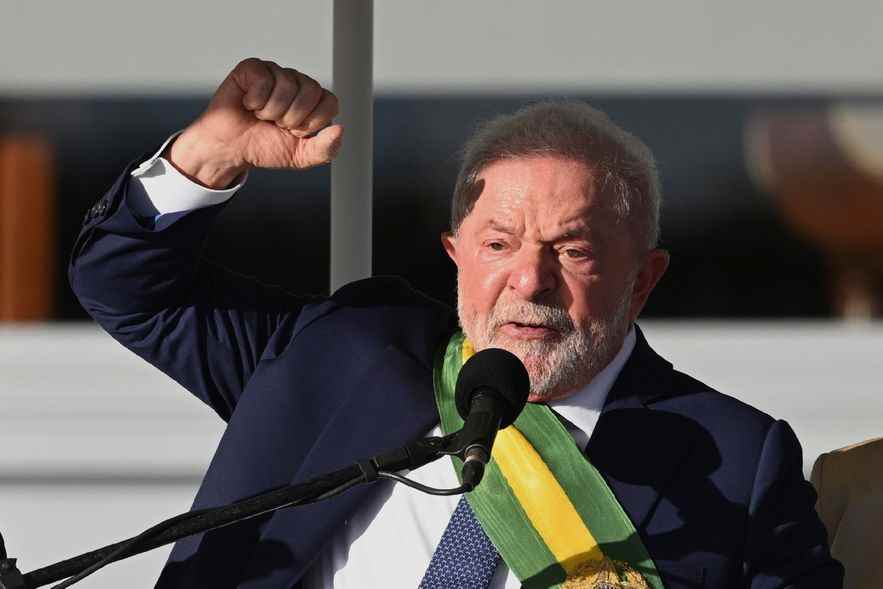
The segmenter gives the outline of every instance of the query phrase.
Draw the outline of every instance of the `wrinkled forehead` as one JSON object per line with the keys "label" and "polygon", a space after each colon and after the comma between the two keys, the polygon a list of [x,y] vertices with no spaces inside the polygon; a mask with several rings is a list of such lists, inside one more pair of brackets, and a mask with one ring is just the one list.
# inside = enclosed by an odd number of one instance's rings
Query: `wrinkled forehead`
{"label": "wrinkled forehead", "polygon": [[484,222],[491,218],[497,221],[526,222],[574,223],[581,220],[586,224],[609,223],[614,220],[617,211],[614,200],[598,181],[592,168],[586,162],[553,156],[519,158],[497,161],[487,166],[478,174],[474,187],[477,198],[470,215]]}

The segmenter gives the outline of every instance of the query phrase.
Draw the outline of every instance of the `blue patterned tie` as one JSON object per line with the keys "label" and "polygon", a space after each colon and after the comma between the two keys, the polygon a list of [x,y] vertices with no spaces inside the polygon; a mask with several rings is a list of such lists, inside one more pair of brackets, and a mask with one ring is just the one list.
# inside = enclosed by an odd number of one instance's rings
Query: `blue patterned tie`
{"label": "blue patterned tie", "polygon": [[432,557],[431,561],[420,585],[420,589],[487,589],[493,577],[501,557],[479,524],[464,495],[457,506]]}

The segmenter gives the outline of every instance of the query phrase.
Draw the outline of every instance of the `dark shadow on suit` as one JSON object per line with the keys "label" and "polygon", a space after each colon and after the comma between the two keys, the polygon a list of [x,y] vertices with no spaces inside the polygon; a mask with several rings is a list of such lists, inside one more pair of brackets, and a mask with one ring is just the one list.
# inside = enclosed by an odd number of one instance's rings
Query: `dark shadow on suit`
{"label": "dark shadow on suit", "polygon": [[[286,544],[277,540],[260,539],[260,526],[268,520],[270,516],[262,516],[206,533],[201,539],[200,549],[212,554],[219,548],[229,556],[223,559],[207,559],[198,552],[183,560],[168,561],[155,587],[166,587],[166,579],[173,579],[173,587],[197,586],[192,584],[203,578],[216,578],[237,579],[237,584],[243,584],[270,574],[276,570],[289,567],[295,556]],[[255,560],[260,561],[261,567],[248,566]],[[206,566],[211,568],[211,573],[207,575],[203,570]]]}
{"label": "dark shadow on suit", "polygon": [[[599,421],[588,451],[590,460],[603,475],[622,503],[621,493],[641,497],[645,505],[641,519],[633,523],[646,547],[656,560],[675,561],[660,569],[664,584],[669,589],[703,586],[703,569],[679,568],[676,563],[690,554],[698,552],[726,554],[732,550],[732,536],[720,531],[745,528],[746,509],[724,497],[709,477],[721,464],[721,456],[713,439],[703,427],[691,419],[668,412],[644,408],[607,410]],[[664,500],[675,506],[681,523],[675,529],[655,530],[652,526],[653,516]],[[545,570],[524,582],[524,587],[531,589],[549,586],[562,581],[554,570]],[[621,541],[604,543],[600,546],[605,554],[615,560],[622,560],[627,538]],[[714,522],[709,522],[708,513],[715,513]]]}
{"label": "dark shadow on suit", "polygon": [[[231,572],[232,575],[242,575],[237,578],[239,584],[245,584],[250,581],[259,579],[272,573],[273,571],[289,567],[294,556],[288,546],[277,540],[259,540],[254,543],[254,550],[265,565],[261,574],[256,574],[254,567],[248,567],[245,573],[250,554],[245,555],[240,559],[235,557],[225,561],[215,561],[211,563],[197,563],[193,561],[198,559],[198,554],[182,561],[173,561],[168,563],[164,569],[163,574],[175,579],[179,586],[192,586],[185,583],[192,574],[194,578],[199,578],[191,567],[210,566],[216,569],[235,569],[235,573]],[[160,587],[161,579],[156,584]],[[184,580],[184,584],[179,584]]]}

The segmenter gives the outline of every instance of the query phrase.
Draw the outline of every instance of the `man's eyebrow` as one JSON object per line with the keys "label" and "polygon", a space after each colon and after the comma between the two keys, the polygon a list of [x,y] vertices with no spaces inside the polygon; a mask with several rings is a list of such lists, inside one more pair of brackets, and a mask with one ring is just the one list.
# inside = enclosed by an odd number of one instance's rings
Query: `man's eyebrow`
{"label": "man's eyebrow", "polygon": [[588,226],[580,226],[569,229],[558,236],[557,240],[582,239],[590,240],[596,236],[596,232],[591,230]]}

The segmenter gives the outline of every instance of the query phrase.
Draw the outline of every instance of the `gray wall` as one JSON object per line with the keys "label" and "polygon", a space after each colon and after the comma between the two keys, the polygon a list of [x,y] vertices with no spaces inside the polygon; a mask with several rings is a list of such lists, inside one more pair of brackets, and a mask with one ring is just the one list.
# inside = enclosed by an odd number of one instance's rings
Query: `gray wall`
{"label": "gray wall", "polygon": [[[849,3],[752,0],[686,0],[675,2],[572,1],[376,0],[375,5],[375,71],[379,91],[534,90],[541,88],[629,90],[838,89],[880,90],[883,86],[883,5],[875,0],[855,0]],[[275,58],[330,82],[331,69],[331,0],[269,0],[251,5],[235,2],[156,0],[145,2],[99,0],[75,3],[5,0],[0,9],[0,93],[43,92],[137,92],[202,91],[215,87],[226,71],[242,57],[252,55]]]}

